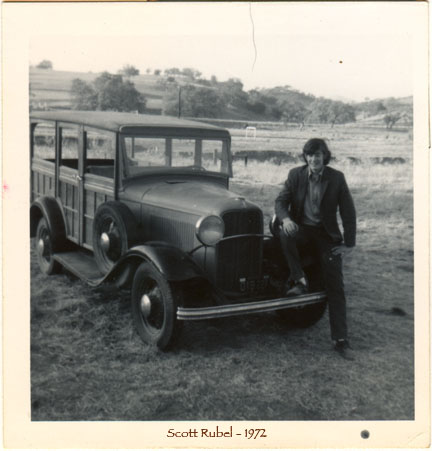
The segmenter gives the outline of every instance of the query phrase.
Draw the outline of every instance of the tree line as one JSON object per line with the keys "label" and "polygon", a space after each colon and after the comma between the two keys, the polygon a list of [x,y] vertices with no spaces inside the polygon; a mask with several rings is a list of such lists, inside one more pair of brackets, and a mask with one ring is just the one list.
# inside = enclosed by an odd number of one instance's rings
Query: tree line
{"label": "tree line", "polygon": [[[299,92],[288,85],[266,89],[256,89],[245,91],[243,83],[237,78],[231,78],[226,81],[218,81],[214,75],[209,79],[203,78],[201,72],[191,68],[168,68],[163,73],[155,74],[158,86],[163,93],[163,114],[177,116],[212,118],[232,118],[236,116],[248,120],[267,120],[298,124],[302,126],[306,123],[340,124],[355,122],[358,114],[369,116],[382,114],[386,128],[390,128],[405,115],[387,109],[382,101],[369,101],[358,104],[351,104]],[[139,70],[131,65],[125,65],[117,74],[103,73],[90,83],[77,79],[73,80],[71,90],[73,108],[81,110],[102,110],[146,112],[146,97],[135,88],[132,77],[139,75]]]}

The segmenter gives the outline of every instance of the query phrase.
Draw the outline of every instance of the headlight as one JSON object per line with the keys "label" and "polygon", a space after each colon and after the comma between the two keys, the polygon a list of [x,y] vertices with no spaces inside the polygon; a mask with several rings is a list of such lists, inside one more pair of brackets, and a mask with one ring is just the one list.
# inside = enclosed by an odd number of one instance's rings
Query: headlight
{"label": "headlight", "polygon": [[224,234],[224,221],[218,216],[213,215],[205,217],[199,219],[196,225],[196,233],[197,237],[201,243],[207,246],[211,246],[216,244],[220,240],[221,240]]}

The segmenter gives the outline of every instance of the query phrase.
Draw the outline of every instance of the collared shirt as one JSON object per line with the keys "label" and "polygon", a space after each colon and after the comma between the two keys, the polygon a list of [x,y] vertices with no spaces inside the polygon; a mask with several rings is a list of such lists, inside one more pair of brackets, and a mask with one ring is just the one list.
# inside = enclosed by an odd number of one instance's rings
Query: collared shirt
{"label": "collared shirt", "polygon": [[322,187],[321,181],[324,168],[317,174],[314,174],[309,167],[308,174],[308,188],[306,196],[304,205],[303,224],[317,226],[321,224],[320,213],[320,202]]}

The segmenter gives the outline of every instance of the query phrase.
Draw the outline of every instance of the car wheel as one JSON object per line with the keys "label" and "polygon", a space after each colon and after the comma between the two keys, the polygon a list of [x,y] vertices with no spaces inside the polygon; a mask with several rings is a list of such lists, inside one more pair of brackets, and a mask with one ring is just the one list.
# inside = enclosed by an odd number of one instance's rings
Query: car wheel
{"label": "car wheel", "polygon": [[110,271],[118,260],[126,253],[133,241],[133,231],[134,219],[132,213],[124,205],[113,202],[107,202],[99,207],[95,215],[93,227],[93,249],[96,262],[100,270],[104,273]]}
{"label": "car wheel", "polygon": [[280,318],[287,324],[292,327],[299,328],[305,328],[309,327],[313,325],[321,319],[324,314],[327,305],[327,301],[323,301],[318,303],[309,305],[302,307],[281,310],[277,311]]}
{"label": "car wheel", "polygon": [[182,322],[177,320],[176,315],[181,293],[170,284],[162,274],[150,263],[145,262],[140,265],[135,274],[132,287],[131,299],[132,315],[135,326],[140,336],[145,343],[156,346],[162,350],[166,349],[172,345],[180,332]]}
{"label": "car wheel", "polygon": [[53,248],[52,237],[51,232],[48,226],[46,219],[42,217],[39,222],[37,228],[36,232],[35,245],[35,249],[39,266],[41,270],[44,274],[50,275],[59,272],[61,267],[59,263],[54,260],[53,255]]}

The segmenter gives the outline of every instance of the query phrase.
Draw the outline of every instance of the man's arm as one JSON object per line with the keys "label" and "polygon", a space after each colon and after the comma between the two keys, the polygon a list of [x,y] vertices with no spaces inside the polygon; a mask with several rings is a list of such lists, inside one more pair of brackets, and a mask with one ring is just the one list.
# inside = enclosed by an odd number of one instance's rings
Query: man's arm
{"label": "man's arm", "polygon": [[288,235],[294,235],[298,229],[298,225],[294,222],[290,216],[290,206],[293,200],[294,194],[294,175],[292,171],[290,171],[287,179],[282,190],[278,196],[275,201],[275,213],[281,224],[282,230]]}
{"label": "man's arm", "polygon": [[275,211],[276,215],[281,223],[285,218],[290,218],[289,210],[294,197],[294,180],[293,171],[289,171],[287,180],[284,183],[284,187],[277,197],[275,201]]}
{"label": "man's arm", "polygon": [[342,174],[341,188],[340,190],[338,202],[339,202],[339,210],[342,221],[344,232],[344,244],[349,248],[355,246],[356,242],[356,213],[353,200],[345,179],[344,175]]}

